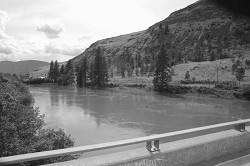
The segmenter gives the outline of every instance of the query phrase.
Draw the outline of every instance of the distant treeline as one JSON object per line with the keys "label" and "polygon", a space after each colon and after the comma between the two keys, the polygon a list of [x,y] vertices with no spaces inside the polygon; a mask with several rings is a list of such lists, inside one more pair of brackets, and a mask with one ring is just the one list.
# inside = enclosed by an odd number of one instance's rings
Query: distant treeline
{"label": "distant treeline", "polygon": [[88,87],[86,86],[99,87],[104,87],[108,82],[108,71],[105,57],[102,57],[101,50],[99,46],[96,50],[94,60],[92,61],[88,61],[87,57],[84,57],[81,63],[74,68],[72,62],[72,60],[69,60],[66,65],[61,65],[60,69],[57,61],[53,62],[54,61],[51,61],[48,76],[48,80],[59,85],[70,85],[76,82],[77,86],[81,87],[83,86]]}

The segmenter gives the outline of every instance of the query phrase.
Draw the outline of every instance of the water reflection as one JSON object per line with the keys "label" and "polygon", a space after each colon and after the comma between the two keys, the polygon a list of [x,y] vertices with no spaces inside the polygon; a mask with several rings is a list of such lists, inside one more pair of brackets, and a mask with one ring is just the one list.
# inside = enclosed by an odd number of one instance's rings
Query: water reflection
{"label": "water reflection", "polygon": [[105,142],[118,140],[159,133],[162,133],[212,124],[246,118],[250,118],[250,102],[237,100],[227,100],[215,98],[207,98],[201,97],[180,95],[170,96],[162,96],[154,93],[142,94],[137,94],[121,93],[111,90],[94,90],[69,86],[42,85],[44,86],[31,86],[30,89],[35,100],[35,106],[40,107],[41,112],[46,115],[46,121],[49,126],[63,128],[75,138],[77,146]]}

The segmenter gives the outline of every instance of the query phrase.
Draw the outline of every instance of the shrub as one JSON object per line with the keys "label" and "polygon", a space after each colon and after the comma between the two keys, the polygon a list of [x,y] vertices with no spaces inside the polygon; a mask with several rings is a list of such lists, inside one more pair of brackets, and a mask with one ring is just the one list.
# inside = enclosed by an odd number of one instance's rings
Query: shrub
{"label": "shrub", "polygon": [[204,80],[197,80],[194,79],[190,80],[181,80],[180,83],[183,84],[215,84],[215,81],[212,81],[208,79]]}
{"label": "shrub", "polygon": [[188,70],[185,75],[185,80],[189,80],[190,79],[190,75]]}
{"label": "shrub", "polygon": [[192,79],[193,84],[194,83],[196,82],[196,78],[194,76]]}
{"label": "shrub", "polygon": [[219,89],[228,90],[232,90],[239,89],[239,88],[236,83],[237,82],[229,81],[224,81],[216,83],[215,87]]}
{"label": "shrub", "polygon": [[[42,129],[45,127],[44,120],[44,115],[40,115],[38,109],[33,107],[33,100],[31,95],[27,87],[18,81],[15,77],[11,76],[2,75],[1,78],[4,78],[0,82],[0,157],[9,156],[28,153],[38,152],[40,151],[57,149],[71,147],[74,145],[74,141],[60,129],[59,130],[47,129]],[[62,157],[31,162],[25,163],[25,165],[36,165],[47,164],[52,162],[63,161],[70,159],[75,158],[75,156],[69,156],[65,157]]]}
{"label": "shrub", "polygon": [[31,84],[37,84],[45,83],[49,83],[53,82],[49,79],[43,78],[30,78],[30,79],[24,82],[24,83]]}
{"label": "shrub", "polygon": [[243,96],[246,97],[249,101],[250,99],[250,86],[246,86],[248,87],[244,87],[243,90]]}

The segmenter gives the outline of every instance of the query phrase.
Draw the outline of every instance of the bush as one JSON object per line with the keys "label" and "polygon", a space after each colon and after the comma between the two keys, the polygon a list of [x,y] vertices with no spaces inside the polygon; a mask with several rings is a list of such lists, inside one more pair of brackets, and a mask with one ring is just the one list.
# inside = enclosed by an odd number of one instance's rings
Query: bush
{"label": "bush", "polygon": [[215,81],[212,81],[208,79],[204,80],[195,80],[195,78],[194,76],[192,80],[181,80],[180,83],[183,84],[215,84]]}
{"label": "bush", "polygon": [[44,78],[30,78],[30,79],[24,82],[24,83],[31,84],[35,84],[48,83],[52,83],[52,81],[48,79]]}
{"label": "bush", "polygon": [[246,86],[248,87],[244,87],[243,90],[243,97],[248,98],[246,99],[250,100],[250,86]]}
{"label": "bush", "polygon": [[[38,109],[33,109],[33,100],[31,95],[27,87],[18,81],[15,77],[11,76],[1,75],[0,73],[2,79],[0,81],[0,147],[0,157],[29,153],[37,152],[47,150],[59,149],[64,148],[71,147],[74,145],[74,141],[60,129],[58,131],[51,129],[42,129],[45,127],[44,120],[44,115],[40,115]],[[74,158],[74,156],[69,156],[57,158],[49,159],[26,163],[25,165],[38,165],[50,163],[52,162],[63,161]]]}
{"label": "bush", "polygon": [[236,83],[237,82],[229,81],[224,81],[216,83],[215,87],[219,89],[228,90],[234,90],[239,89],[239,88]]}

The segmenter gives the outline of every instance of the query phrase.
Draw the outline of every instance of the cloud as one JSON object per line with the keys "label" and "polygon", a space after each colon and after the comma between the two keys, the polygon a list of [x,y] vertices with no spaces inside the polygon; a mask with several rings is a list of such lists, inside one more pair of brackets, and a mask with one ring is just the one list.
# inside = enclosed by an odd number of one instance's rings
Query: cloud
{"label": "cloud", "polygon": [[81,47],[73,46],[64,45],[66,44],[59,45],[55,43],[50,43],[49,45],[45,46],[45,53],[60,54],[71,56],[75,56],[78,55],[84,51],[85,50]]}
{"label": "cloud", "polygon": [[5,32],[5,30],[6,22],[7,22],[9,18],[7,12],[0,10],[0,39],[5,39],[9,37]]}
{"label": "cloud", "polygon": [[92,39],[92,36],[86,35],[82,36],[77,39],[80,41],[84,41]]}
{"label": "cloud", "polygon": [[51,39],[56,38],[60,38],[60,35],[64,30],[65,29],[63,23],[59,20],[39,20],[39,22],[37,26],[37,30],[41,32],[45,32],[43,33],[45,34],[47,38]]}
{"label": "cloud", "polygon": [[26,39],[24,40],[17,40],[13,37],[14,38],[2,39],[0,41],[0,61],[3,60],[7,60],[14,61],[24,59],[35,59],[30,57],[36,57],[33,55],[35,55],[40,52],[41,52],[42,48],[39,47],[36,42],[31,42]]}
{"label": "cloud", "polygon": [[10,46],[11,45],[5,45],[4,43],[0,43],[0,53],[9,55],[10,54],[11,54],[15,52],[15,48]]}

